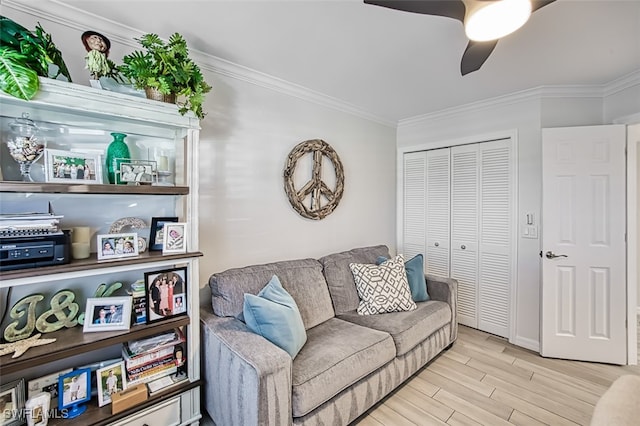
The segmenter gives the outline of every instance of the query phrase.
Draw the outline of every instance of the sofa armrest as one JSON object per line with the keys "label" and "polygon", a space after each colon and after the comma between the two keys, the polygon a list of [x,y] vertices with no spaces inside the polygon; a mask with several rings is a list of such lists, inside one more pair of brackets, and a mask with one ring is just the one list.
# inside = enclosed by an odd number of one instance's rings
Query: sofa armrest
{"label": "sofa armrest", "polygon": [[231,317],[218,317],[205,308],[201,308],[200,315],[202,341],[202,359],[203,377],[205,381],[205,407],[216,424],[221,425],[290,425],[292,421],[291,395],[292,387],[292,360],[289,354],[262,337],[250,331],[243,322]]}
{"label": "sofa armrest", "polygon": [[450,278],[443,277],[432,275],[425,275],[427,283],[427,290],[429,295],[432,300],[437,300],[445,302],[450,305],[452,313],[452,317],[450,338],[450,342],[453,343],[457,338],[458,325],[457,318],[457,280]]}

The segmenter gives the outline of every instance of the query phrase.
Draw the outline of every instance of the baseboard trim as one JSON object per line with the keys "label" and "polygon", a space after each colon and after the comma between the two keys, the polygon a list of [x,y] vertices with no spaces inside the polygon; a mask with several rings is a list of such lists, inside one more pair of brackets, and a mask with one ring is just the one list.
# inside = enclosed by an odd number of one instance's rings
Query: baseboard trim
{"label": "baseboard trim", "polygon": [[539,341],[533,339],[525,338],[520,336],[516,336],[510,343],[536,352],[539,353],[540,351],[540,345]]}

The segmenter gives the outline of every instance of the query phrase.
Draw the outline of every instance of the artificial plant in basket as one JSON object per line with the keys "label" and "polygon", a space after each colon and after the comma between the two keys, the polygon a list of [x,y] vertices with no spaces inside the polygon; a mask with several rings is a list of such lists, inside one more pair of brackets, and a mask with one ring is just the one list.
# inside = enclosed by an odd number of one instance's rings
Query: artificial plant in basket
{"label": "artificial plant in basket", "polygon": [[123,57],[123,64],[118,67],[119,71],[133,83],[136,88],[141,89],[155,88],[161,93],[165,95],[175,94],[178,98],[179,113],[184,114],[191,109],[199,119],[205,118],[202,106],[204,95],[211,90],[211,86],[206,83],[199,67],[189,56],[187,44],[183,36],[175,32],[166,43],[157,34],[147,34],[136,40],[146,51],[137,50]]}

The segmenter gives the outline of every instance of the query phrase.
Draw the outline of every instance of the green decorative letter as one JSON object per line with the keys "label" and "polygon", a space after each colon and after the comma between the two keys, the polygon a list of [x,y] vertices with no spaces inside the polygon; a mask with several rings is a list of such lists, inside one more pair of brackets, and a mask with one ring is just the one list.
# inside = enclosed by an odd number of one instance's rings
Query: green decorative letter
{"label": "green decorative letter", "polygon": [[[71,328],[78,324],[75,318],[78,312],[79,308],[78,304],[73,302],[75,298],[75,296],[73,292],[69,290],[62,290],[54,295],[51,300],[51,309],[43,313],[36,321],[36,329],[42,333],[47,333],[56,331],[64,327]],[[53,315],[59,320],[54,322],[48,322],[46,319]],[[69,310],[69,315],[66,315],[63,311],[68,308]]]}
{"label": "green decorative letter", "polygon": [[[34,294],[26,297],[17,302],[12,308],[10,312],[10,317],[17,320],[7,326],[4,332],[4,337],[9,343],[27,338],[33,333],[35,326],[36,304],[45,298],[40,294]],[[17,329],[21,319],[24,315],[26,310],[27,314],[27,318],[25,326],[21,329]],[[28,308],[23,306],[28,304]]]}

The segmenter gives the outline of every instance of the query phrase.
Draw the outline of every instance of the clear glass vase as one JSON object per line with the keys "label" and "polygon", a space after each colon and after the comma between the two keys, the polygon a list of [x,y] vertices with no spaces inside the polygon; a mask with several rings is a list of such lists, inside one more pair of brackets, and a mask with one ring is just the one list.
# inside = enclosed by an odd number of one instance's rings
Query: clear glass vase
{"label": "clear glass vase", "polygon": [[39,134],[39,130],[33,120],[29,119],[29,113],[23,113],[21,118],[17,118],[10,125],[11,130],[7,144],[11,156],[19,165],[23,181],[28,182],[33,182],[30,172],[31,166],[41,158],[44,152],[45,144]]}
{"label": "clear glass vase", "polygon": [[119,167],[122,162],[125,162],[131,158],[130,152],[128,147],[124,140],[127,135],[122,133],[117,133],[115,132],[110,135],[114,138],[107,148],[106,165],[108,180],[110,184],[119,184],[123,183],[120,178]]}

